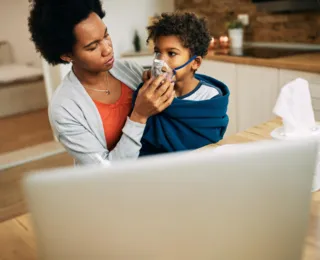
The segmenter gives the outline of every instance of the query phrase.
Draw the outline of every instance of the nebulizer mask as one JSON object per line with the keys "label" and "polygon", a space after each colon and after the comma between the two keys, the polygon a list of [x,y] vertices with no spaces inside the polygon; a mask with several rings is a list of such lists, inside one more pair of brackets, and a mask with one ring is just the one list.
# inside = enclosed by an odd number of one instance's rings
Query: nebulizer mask
{"label": "nebulizer mask", "polygon": [[151,75],[155,78],[159,76],[160,75],[164,75],[166,79],[171,80],[169,81],[174,81],[174,76],[176,75],[176,71],[184,67],[194,60],[197,56],[197,55],[192,56],[187,62],[182,65],[175,68],[171,68],[167,63],[166,59],[161,57],[160,53],[159,53],[155,55],[151,69]]}
{"label": "nebulizer mask", "polygon": [[174,75],[173,72],[172,68],[167,64],[167,59],[161,57],[160,53],[156,53],[154,58],[151,69],[151,75],[155,78],[156,78],[161,75],[165,75],[164,76],[166,79],[171,81],[172,80]]}

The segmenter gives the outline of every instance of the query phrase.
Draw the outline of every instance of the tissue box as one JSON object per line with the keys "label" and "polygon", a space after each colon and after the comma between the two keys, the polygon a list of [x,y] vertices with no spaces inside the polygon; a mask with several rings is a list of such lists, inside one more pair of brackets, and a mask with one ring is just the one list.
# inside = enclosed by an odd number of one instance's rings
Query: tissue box
{"label": "tissue box", "polygon": [[[312,136],[319,136],[318,147],[318,155],[317,164],[315,167],[315,171],[312,189],[312,193],[313,192],[320,190],[320,131],[318,126],[318,128]],[[271,137],[272,135],[273,139],[281,141],[287,141],[299,139],[304,138],[310,138],[310,136],[308,137],[301,137],[293,136],[295,137],[289,136],[289,137],[280,133],[283,133],[283,127],[278,127],[280,128],[277,128],[271,132]]]}

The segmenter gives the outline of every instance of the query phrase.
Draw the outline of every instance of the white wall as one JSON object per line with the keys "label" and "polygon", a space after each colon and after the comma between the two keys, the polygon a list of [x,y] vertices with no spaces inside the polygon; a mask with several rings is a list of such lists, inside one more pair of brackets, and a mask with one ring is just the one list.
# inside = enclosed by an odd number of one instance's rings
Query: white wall
{"label": "white wall", "polygon": [[39,56],[36,52],[33,44],[30,40],[30,34],[28,30],[28,24],[27,20],[29,13],[29,8],[28,0],[0,0],[0,40],[5,40],[9,41],[12,47],[14,59],[21,64],[31,64],[41,68],[41,60]]}
{"label": "white wall", "polygon": [[[145,40],[146,42],[147,33],[145,28],[148,23],[148,18],[156,13],[159,14],[163,12],[174,10],[174,0],[103,0],[104,7],[106,11],[105,21],[108,27],[114,44],[115,52],[115,56],[119,57],[122,52],[134,50],[132,42],[135,28],[137,29],[141,39],[142,48],[146,48]],[[41,60],[38,53],[36,53],[33,43],[30,40],[30,34],[28,30],[27,20],[29,11],[28,8],[29,5],[28,0],[0,0],[0,40],[6,40],[11,43],[15,60],[21,64],[32,64],[41,68]]]}
{"label": "white wall", "polygon": [[103,0],[104,8],[106,12],[106,16],[104,20],[109,30],[114,46],[115,56],[119,57],[121,53],[134,50],[132,43],[135,29],[137,30],[141,39],[141,44],[142,48],[147,48],[146,43],[147,34],[146,27],[148,24],[149,17],[153,16],[162,12],[169,12],[174,10],[174,0],[107,0]]}

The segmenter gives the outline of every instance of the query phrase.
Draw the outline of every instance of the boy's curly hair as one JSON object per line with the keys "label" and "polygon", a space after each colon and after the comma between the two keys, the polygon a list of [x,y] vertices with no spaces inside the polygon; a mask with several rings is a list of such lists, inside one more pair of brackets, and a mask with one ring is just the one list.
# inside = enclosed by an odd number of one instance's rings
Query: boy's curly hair
{"label": "boy's curly hair", "polygon": [[72,52],[72,48],[76,42],[76,38],[74,34],[74,27],[79,23],[87,18],[93,11],[102,19],[105,15],[100,0],[29,0],[31,9],[28,21],[29,30],[31,34],[31,40],[34,42],[36,49],[50,64],[55,65],[63,63],[67,63],[60,58],[61,55]]}
{"label": "boy's curly hair", "polygon": [[177,36],[181,41],[182,45],[190,50],[191,56],[196,55],[203,57],[207,54],[208,47],[211,40],[211,36],[208,29],[206,19],[197,17],[195,13],[189,12],[174,12],[172,13],[162,13],[161,15],[152,25],[147,27],[148,33],[147,44],[151,38],[155,42],[159,36]]}

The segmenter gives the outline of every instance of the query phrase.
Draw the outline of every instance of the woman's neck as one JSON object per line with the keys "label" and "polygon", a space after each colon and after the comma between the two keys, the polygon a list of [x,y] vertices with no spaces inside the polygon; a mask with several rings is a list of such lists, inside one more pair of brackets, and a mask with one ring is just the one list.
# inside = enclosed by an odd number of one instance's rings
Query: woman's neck
{"label": "woman's neck", "polygon": [[197,80],[193,75],[190,77],[176,82],[174,87],[177,98],[178,97],[186,95],[195,89],[199,82],[199,80]]}
{"label": "woman's neck", "polygon": [[102,89],[104,88],[104,84],[103,83],[107,81],[107,73],[110,73],[108,72],[92,72],[79,68],[76,66],[72,66],[72,69],[74,73],[83,86],[93,86],[97,88],[99,88],[100,85]]}

